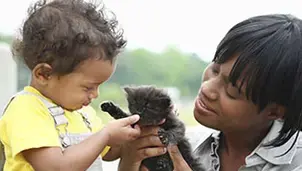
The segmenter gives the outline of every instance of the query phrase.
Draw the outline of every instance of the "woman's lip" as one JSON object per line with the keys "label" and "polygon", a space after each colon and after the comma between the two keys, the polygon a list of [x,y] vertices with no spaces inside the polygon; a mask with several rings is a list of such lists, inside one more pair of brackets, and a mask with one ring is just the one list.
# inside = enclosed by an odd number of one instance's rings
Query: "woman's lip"
{"label": "woman's lip", "polygon": [[210,108],[199,98],[197,98],[195,104],[196,106],[199,110],[200,111],[203,113],[212,114],[217,115],[217,113]]}

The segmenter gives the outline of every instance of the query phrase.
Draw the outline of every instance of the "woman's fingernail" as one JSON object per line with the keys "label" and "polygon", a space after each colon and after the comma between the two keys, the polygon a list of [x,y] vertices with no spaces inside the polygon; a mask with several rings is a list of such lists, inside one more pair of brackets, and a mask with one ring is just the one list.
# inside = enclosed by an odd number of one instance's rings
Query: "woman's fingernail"
{"label": "woman's fingernail", "polygon": [[163,153],[166,153],[167,151],[167,149],[165,148],[163,148]]}

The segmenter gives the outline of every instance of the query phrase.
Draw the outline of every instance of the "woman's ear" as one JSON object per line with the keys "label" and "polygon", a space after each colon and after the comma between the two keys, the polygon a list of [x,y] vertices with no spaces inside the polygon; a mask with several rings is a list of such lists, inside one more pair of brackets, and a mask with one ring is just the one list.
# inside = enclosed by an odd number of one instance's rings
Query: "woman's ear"
{"label": "woman's ear", "polygon": [[49,64],[45,63],[41,63],[37,65],[36,65],[33,70],[32,73],[34,74],[32,75],[36,81],[42,85],[46,85],[48,81],[51,77],[52,72],[52,68]]}
{"label": "woman's ear", "polygon": [[284,118],[284,117],[286,110],[284,106],[280,105],[274,103],[274,104],[267,105],[269,106],[265,109],[268,117],[271,121],[272,120],[280,119]]}

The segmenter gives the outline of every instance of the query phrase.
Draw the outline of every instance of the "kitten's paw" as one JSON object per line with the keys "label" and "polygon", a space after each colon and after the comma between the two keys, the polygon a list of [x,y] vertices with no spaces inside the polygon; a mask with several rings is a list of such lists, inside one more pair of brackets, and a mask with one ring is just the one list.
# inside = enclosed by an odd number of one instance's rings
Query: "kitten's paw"
{"label": "kitten's paw", "polygon": [[171,161],[166,158],[163,158],[159,159],[156,163],[156,170],[165,171],[173,171],[173,163],[171,163]]}
{"label": "kitten's paw", "polygon": [[169,140],[169,136],[168,132],[161,128],[160,128],[158,132],[158,134],[159,138],[164,145],[168,145],[170,141]]}
{"label": "kitten's paw", "polygon": [[101,110],[105,112],[107,112],[111,110],[115,105],[111,102],[109,101],[105,101],[107,102],[103,102],[100,106]]}
{"label": "kitten's paw", "polygon": [[162,170],[166,168],[166,163],[163,161],[159,160],[157,163],[157,165],[156,169],[158,170]]}

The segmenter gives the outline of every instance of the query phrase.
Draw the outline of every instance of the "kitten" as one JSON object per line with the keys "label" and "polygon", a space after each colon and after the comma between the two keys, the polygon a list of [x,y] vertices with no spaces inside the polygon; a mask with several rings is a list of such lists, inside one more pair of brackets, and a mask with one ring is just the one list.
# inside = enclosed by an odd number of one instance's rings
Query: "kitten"
{"label": "kitten", "polygon": [[[127,95],[128,107],[131,114],[140,114],[140,119],[137,124],[142,126],[153,125],[158,125],[163,119],[167,119],[160,127],[158,134],[161,141],[164,145],[173,144],[177,144],[180,151],[184,159],[192,169],[194,171],[203,171],[198,159],[193,153],[190,144],[185,136],[185,127],[184,123],[180,121],[177,117],[177,113],[173,109],[173,105],[171,99],[167,93],[162,89],[157,88],[153,86],[140,86],[136,87],[125,87],[124,89]],[[169,155],[168,152],[166,154],[159,156],[150,158],[143,160],[143,164],[151,171],[173,171],[173,164]],[[123,118],[130,115],[126,113],[112,102],[103,102],[100,106],[103,111],[109,113],[112,117],[116,119]]]}

